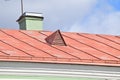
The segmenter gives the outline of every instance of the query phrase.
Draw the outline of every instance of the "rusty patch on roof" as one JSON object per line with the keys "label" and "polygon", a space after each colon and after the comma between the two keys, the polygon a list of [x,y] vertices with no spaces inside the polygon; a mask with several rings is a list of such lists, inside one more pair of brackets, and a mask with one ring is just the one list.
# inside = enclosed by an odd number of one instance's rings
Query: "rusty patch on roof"
{"label": "rusty patch on roof", "polygon": [[44,40],[48,41],[46,42],[52,45],[53,45],[66,46],[66,44],[62,35],[60,31],[61,30],[58,30],[56,31],[49,36]]}

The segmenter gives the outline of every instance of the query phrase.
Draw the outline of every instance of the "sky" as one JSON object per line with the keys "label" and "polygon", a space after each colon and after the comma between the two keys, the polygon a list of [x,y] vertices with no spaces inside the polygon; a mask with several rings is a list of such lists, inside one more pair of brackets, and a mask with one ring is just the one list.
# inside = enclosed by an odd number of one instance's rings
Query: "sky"
{"label": "sky", "polygon": [[[32,12],[43,13],[44,19],[44,30],[53,31],[60,29],[61,31],[70,32],[90,33],[95,34],[107,34],[116,35],[120,35],[120,0],[23,0],[24,4],[24,12]],[[20,4],[20,0],[0,0],[0,28],[5,29],[19,29],[19,26],[17,22],[16,21],[19,17],[21,14]]]}

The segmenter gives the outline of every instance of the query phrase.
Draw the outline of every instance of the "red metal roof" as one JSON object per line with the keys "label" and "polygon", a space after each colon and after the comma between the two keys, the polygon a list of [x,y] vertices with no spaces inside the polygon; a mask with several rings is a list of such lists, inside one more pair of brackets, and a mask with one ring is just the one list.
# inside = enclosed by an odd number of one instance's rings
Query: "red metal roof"
{"label": "red metal roof", "polygon": [[[52,39],[53,41],[52,37],[49,36],[53,34],[55,35],[55,33],[47,31],[35,31],[17,30],[10,30],[0,29],[0,61],[18,61],[37,62],[42,62],[57,63],[61,63],[80,64],[101,65],[116,66],[120,66],[120,36],[106,35],[95,34],[77,33],[65,32],[61,32],[60,35],[58,33],[56,34],[60,36],[59,37],[61,36],[61,38],[56,38],[57,39],[63,39],[58,41],[60,41],[66,43],[67,46],[53,45],[49,45],[51,44],[47,43],[46,38]],[[55,37],[57,36],[52,36]]]}

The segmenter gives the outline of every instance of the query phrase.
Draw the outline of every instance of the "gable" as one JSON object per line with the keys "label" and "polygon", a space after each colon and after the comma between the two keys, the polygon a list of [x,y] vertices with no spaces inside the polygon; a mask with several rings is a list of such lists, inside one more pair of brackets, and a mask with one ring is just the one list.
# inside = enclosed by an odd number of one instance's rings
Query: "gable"
{"label": "gable", "polygon": [[58,30],[56,31],[47,37],[46,40],[49,44],[53,45],[66,46],[66,44],[63,37],[62,36],[61,32],[59,31],[61,30]]}

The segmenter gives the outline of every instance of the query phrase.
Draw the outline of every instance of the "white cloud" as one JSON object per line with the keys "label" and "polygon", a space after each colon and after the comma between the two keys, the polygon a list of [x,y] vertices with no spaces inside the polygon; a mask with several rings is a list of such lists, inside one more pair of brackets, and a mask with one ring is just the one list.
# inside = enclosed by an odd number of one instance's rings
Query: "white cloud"
{"label": "white cloud", "polygon": [[[57,0],[43,1],[35,0],[37,1],[32,3],[31,4],[32,0],[26,0],[25,2],[26,4],[26,8],[24,9],[31,12],[32,11],[43,12],[44,16],[45,16],[45,20],[44,24],[45,28],[43,29],[49,30],[53,30],[60,29],[66,31],[70,28],[69,27],[77,21],[81,21],[86,14],[90,14],[89,13],[93,8],[96,4],[97,1],[95,0]],[[27,3],[27,1],[31,2],[29,3]]]}
{"label": "white cloud", "polygon": [[[92,33],[97,33],[116,34],[120,34],[119,25],[120,25],[119,20],[120,22],[120,12],[118,11],[114,11],[113,6],[109,4],[108,3],[109,0],[34,0],[36,1],[30,0],[23,0],[24,2],[24,11],[31,12],[36,12],[40,13],[42,12],[45,18],[44,23],[44,29],[47,30],[53,30],[60,29],[63,31],[72,31]],[[0,9],[4,11],[1,11],[0,19],[3,19],[1,20],[0,21],[0,26],[7,26],[4,28],[14,28],[12,29],[18,28],[18,24],[15,22],[18,18],[20,15],[20,1],[15,0],[11,0],[6,2],[3,0],[1,0],[0,3]]]}
{"label": "white cloud", "polygon": [[118,11],[114,11],[114,8],[113,10],[112,5],[107,4],[109,3],[105,3],[103,4],[105,5],[101,4],[103,6],[101,6],[94,11],[91,15],[89,15],[83,23],[80,23],[78,22],[72,25],[69,31],[81,32],[90,33],[95,33],[99,34],[97,33],[105,34],[109,34],[120,35],[120,31],[119,27],[120,23],[119,20],[120,22],[120,12]]}
{"label": "white cloud", "polygon": [[120,35],[120,12],[114,12],[109,14],[108,14],[105,19],[106,20],[103,20],[101,27],[104,29],[105,26],[105,32],[102,33],[111,34],[115,34]]}
{"label": "white cloud", "polygon": [[[90,21],[84,23],[86,24],[82,24],[82,25],[78,23],[76,23],[72,26],[71,27],[69,31],[76,32],[92,33],[94,33],[99,34],[97,33],[106,34],[115,34],[113,35],[117,34],[115,35],[120,35],[120,21],[119,23],[120,19],[120,12],[113,12],[115,13],[111,13],[107,15],[103,15],[99,16],[101,15],[94,16],[94,15],[90,17],[89,21],[90,19]],[[104,16],[104,18],[100,18],[103,17]]]}
{"label": "white cloud", "polygon": [[[29,12],[34,12],[43,13],[44,17],[45,17],[44,24],[44,29],[47,30],[53,30],[60,29],[66,31],[68,30],[71,25],[72,25],[77,21],[81,21],[86,14],[90,14],[88,13],[92,10],[95,5],[97,1],[98,0],[34,0],[36,1],[30,0],[23,0],[24,2],[24,11]],[[0,21],[0,26],[4,26],[1,28],[18,28],[18,24],[15,22],[18,18],[20,15],[20,1],[14,0],[7,1],[1,0],[0,1],[0,9],[4,11],[1,12],[0,19],[1,17],[2,21]]]}

